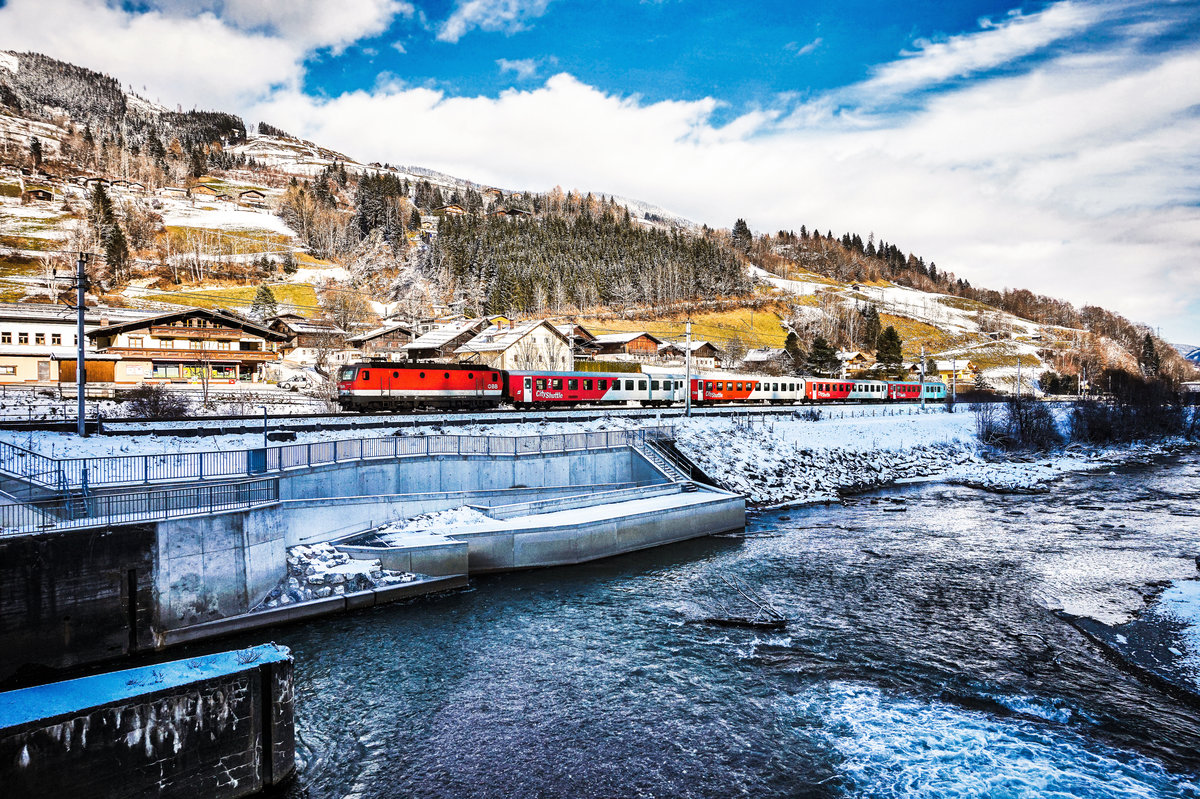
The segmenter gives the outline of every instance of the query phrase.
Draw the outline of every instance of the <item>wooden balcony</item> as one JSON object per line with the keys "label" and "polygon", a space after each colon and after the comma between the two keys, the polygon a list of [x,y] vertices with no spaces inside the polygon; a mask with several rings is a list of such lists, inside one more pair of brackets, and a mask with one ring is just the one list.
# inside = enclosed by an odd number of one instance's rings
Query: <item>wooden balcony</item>
{"label": "wooden balcony", "polygon": [[190,363],[225,361],[266,362],[277,360],[279,356],[278,352],[264,351],[198,349],[171,349],[111,347],[98,351],[102,354],[116,354],[128,359],[169,360]]}
{"label": "wooden balcony", "polygon": [[218,339],[237,340],[245,336],[242,330],[227,328],[206,328],[163,326],[150,326],[149,335],[155,338]]}

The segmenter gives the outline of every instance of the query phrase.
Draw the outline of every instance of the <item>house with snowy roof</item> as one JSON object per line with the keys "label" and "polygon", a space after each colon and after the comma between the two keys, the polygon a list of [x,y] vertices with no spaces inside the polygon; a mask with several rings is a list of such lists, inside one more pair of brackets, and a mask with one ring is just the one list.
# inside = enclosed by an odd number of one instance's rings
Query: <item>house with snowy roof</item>
{"label": "house with snowy roof", "polygon": [[596,336],[595,343],[597,347],[595,358],[599,360],[631,360],[652,361],[657,359],[659,348],[664,342],[660,339],[644,331],[605,334]]}
{"label": "house with snowy roof", "polygon": [[[711,342],[694,339],[691,343],[691,356],[693,368],[701,368],[716,369],[718,359],[724,359],[725,352]],[[659,351],[660,360],[672,363],[682,363],[686,362],[687,342],[669,342],[660,346]]]}
{"label": "house with snowy roof", "polygon": [[482,319],[467,319],[459,322],[441,325],[422,334],[415,339],[399,348],[409,360],[454,360],[456,350],[479,333],[488,324]]}
{"label": "house with snowy roof", "polygon": [[413,324],[406,321],[394,321],[359,334],[347,339],[347,344],[359,350],[367,357],[391,360],[400,360],[408,356],[403,348],[414,340],[416,336]]}
{"label": "house with snowy roof", "polygon": [[545,320],[532,320],[528,322],[489,326],[454,352],[461,361],[485,364],[491,368],[508,370],[517,369],[568,371],[572,369],[574,358],[570,341],[558,328]]}

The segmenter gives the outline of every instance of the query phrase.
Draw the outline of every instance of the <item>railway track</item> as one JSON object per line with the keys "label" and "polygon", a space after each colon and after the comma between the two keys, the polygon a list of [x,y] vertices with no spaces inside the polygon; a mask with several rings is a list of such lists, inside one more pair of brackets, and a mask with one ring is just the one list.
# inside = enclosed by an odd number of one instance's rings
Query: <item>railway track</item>
{"label": "railway track", "polygon": [[[641,418],[651,421],[685,416],[684,407],[654,408],[629,408],[600,407],[531,411],[504,410],[365,414],[359,413],[297,414],[270,415],[265,419],[268,433],[305,432],[328,430],[396,428],[435,426],[451,427],[478,424],[519,424],[545,421],[564,422],[586,422],[605,417]],[[185,419],[153,420],[116,417],[87,421],[89,433],[105,435],[151,435],[206,436],[264,432],[264,416],[254,415],[190,417]],[[832,404],[822,403],[779,406],[755,406],[735,405],[692,408],[692,416],[760,418],[770,416],[785,417],[817,410],[825,417],[906,415],[920,412],[914,403],[860,404]],[[0,422],[0,429],[19,431],[74,432],[74,419],[53,420],[12,420]],[[930,403],[928,409],[940,412],[941,403]]]}

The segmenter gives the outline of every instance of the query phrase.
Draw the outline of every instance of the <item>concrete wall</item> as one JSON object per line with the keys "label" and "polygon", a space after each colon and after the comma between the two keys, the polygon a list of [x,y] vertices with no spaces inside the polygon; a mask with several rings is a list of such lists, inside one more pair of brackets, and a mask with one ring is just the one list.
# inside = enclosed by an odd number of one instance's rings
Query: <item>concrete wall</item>
{"label": "concrete wall", "polygon": [[157,523],[154,623],[158,630],[167,630],[246,612],[260,602],[286,574],[286,521],[277,505],[244,511],[178,519]]}
{"label": "concrete wall", "polygon": [[0,539],[0,680],[8,680],[23,670],[30,677],[38,677],[44,669],[55,669],[122,656],[134,649],[153,646],[151,623],[153,600],[154,526],[135,525],[109,530],[73,531]]}
{"label": "concrete wall", "polygon": [[5,797],[58,797],[120,799],[135,797],[230,799],[247,796],[287,780],[294,771],[293,663],[286,650],[270,645],[240,652],[215,655],[57,683],[0,695],[0,779]]}
{"label": "concrete wall", "polygon": [[468,543],[470,574],[579,563],[711,534],[745,529],[745,498],[722,492],[704,492],[701,496],[712,497],[706,501],[684,507],[664,509],[612,519],[577,522],[561,527],[543,527],[456,535]]}

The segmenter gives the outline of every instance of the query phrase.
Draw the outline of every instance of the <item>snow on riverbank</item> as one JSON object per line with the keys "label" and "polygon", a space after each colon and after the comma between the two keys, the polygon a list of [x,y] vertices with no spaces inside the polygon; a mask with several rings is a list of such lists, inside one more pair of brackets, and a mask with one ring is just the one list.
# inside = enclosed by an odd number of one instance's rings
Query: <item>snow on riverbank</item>
{"label": "snow on riverbank", "polygon": [[287,563],[288,575],[255,610],[265,609],[413,581],[420,579],[415,574],[384,570],[379,560],[354,559],[328,544],[294,546],[288,550]]}

